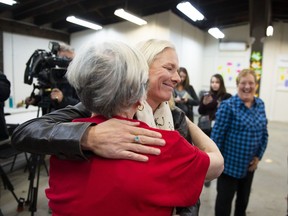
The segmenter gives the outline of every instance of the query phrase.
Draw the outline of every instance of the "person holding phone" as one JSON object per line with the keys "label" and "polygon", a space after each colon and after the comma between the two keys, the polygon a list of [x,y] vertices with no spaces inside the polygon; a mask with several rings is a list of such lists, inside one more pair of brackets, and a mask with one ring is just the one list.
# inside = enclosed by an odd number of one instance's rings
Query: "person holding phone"
{"label": "person holding phone", "polygon": [[[210,82],[210,90],[204,93],[200,100],[200,104],[198,108],[198,111],[201,116],[200,116],[198,121],[205,120],[206,117],[208,122],[209,120],[209,127],[202,128],[203,132],[208,136],[210,137],[213,125],[214,125],[215,118],[215,114],[221,102],[231,97],[231,94],[227,93],[224,81],[222,75],[218,74],[215,74],[211,77]],[[212,184],[211,183],[210,181],[206,181],[204,185],[206,186],[204,187],[208,187]]]}
{"label": "person holding phone", "polygon": [[[221,102],[231,97],[231,93],[227,93],[224,81],[222,75],[218,74],[215,74],[211,77],[210,82],[210,89],[209,91],[204,93],[200,100],[200,105],[199,103],[198,111],[200,115],[208,115],[211,122],[215,120],[215,114]],[[207,130],[203,130],[208,136],[210,136],[213,124],[212,124],[211,128]]]}

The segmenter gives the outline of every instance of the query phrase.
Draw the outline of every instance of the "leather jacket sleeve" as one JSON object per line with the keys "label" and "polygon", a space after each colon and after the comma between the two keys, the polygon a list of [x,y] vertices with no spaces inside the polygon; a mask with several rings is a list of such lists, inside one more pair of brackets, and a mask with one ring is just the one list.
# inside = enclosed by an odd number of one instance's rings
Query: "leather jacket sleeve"
{"label": "leather jacket sleeve", "polygon": [[185,114],[180,108],[176,107],[172,110],[171,110],[173,118],[174,124],[174,128],[190,143],[192,143],[191,136],[189,132],[188,127],[185,116]]}
{"label": "leather jacket sleeve", "polygon": [[52,154],[64,159],[86,159],[90,152],[82,152],[80,145],[80,141],[84,133],[91,123],[80,123],[70,122],[74,119],[92,116],[90,112],[86,110],[82,103],[79,103],[74,106],[68,106],[65,108],[52,112],[41,117],[30,120],[18,126],[12,134],[11,143],[17,150],[38,154]]}

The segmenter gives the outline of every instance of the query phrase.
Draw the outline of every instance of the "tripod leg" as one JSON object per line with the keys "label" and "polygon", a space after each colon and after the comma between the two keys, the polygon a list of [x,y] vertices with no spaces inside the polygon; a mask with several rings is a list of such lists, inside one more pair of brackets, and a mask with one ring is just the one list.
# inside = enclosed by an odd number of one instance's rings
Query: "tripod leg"
{"label": "tripod leg", "polygon": [[33,193],[32,192],[34,183],[35,173],[35,168],[36,170],[35,166],[36,162],[35,156],[36,157],[35,155],[30,155],[29,159],[27,161],[27,168],[29,172],[29,178],[28,176],[29,184],[29,185],[27,197],[25,204],[28,206],[32,201],[33,195],[32,195]]}
{"label": "tripod leg", "polygon": [[[9,190],[10,191],[17,202],[18,204],[17,210],[18,212],[23,210],[23,206],[24,200],[23,198],[19,198],[18,200],[18,198],[14,192],[14,188],[8,177],[4,171],[1,165],[0,168],[0,172],[4,187],[4,188]],[[0,210],[0,216],[1,216],[2,212],[1,214],[1,208]],[[21,207],[22,205],[22,209]]]}
{"label": "tripod leg", "polygon": [[13,159],[12,164],[10,168],[10,172],[12,172],[15,164],[16,159],[18,155],[16,154]]}
{"label": "tripod leg", "polygon": [[49,173],[47,165],[45,161],[45,156],[43,156],[42,162],[46,171],[47,175],[48,177],[49,175]]}
{"label": "tripod leg", "polygon": [[[31,167],[30,173],[31,171],[31,176],[29,189],[29,193],[31,200],[29,208],[29,212],[30,211],[32,216],[35,214],[33,213],[37,211],[37,204],[38,192],[40,175],[40,171],[41,165],[45,156],[41,155],[32,155],[32,163],[30,169]],[[37,172],[36,186],[34,186],[34,182],[35,176],[36,170]]]}

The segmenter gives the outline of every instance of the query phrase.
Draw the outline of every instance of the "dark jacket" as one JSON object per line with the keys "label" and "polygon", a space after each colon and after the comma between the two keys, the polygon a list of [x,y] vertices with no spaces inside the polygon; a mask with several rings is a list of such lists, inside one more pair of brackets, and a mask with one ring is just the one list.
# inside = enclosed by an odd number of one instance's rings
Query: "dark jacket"
{"label": "dark jacket", "polygon": [[6,124],[4,112],[4,102],[9,98],[10,94],[10,83],[9,81],[4,74],[0,71],[0,140],[4,140],[8,138],[9,138],[9,136]]}
{"label": "dark jacket", "polygon": [[[192,97],[188,99],[187,103],[175,103],[177,107],[178,107],[183,110],[188,110],[186,111],[185,111],[188,118],[193,122],[194,122],[194,119],[193,106],[198,106],[200,102],[198,97],[193,87],[194,86],[189,85],[189,87],[185,88],[185,91]],[[174,97],[177,97],[177,94],[175,90],[174,93]],[[188,107],[183,107],[183,106],[187,106]]]}
{"label": "dark jacket", "polygon": [[215,115],[218,108],[221,102],[222,101],[227,99],[231,97],[231,94],[227,93],[225,94],[221,97],[217,97],[217,95],[212,93],[212,95],[211,93],[213,99],[211,103],[207,104],[208,105],[203,104],[203,99],[204,97],[202,95],[200,102],[200,106],[199,104],[198,110],[199,114],[204,115],[209,115],[210,120],[214,120],[215,119]]}
{"label": "dark jacket", "polygon": [[76,105],[80,101],[76,92],[74,88],[70,85],[66,79],[53,86],[52,88],[57,88],[62,91],[63,96],[63,100],[61,102],[50,100],[50,95],[51,91],[46,91],[46,88],[40,88],[40,94],[34,95],[31,96],[35,99],[34,106],[42,107],[42,114],[46,114],[52,111],[56,110],[61,109],[69,105]]}

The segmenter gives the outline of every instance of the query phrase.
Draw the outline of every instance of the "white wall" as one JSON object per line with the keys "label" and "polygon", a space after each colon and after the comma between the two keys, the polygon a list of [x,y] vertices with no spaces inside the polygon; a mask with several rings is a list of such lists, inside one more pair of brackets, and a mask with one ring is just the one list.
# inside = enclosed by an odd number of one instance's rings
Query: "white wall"
{"label": "white wall", "polygon": [[22,35],[15,34],[4,32],[3,37],[4,43],[3,41],[4,59],[4,72],[12,84],[11,87],[11,97],[13,98],[14,106],[22,100],[29,96],[33,89],[33,85],[24,84],[24,72],[26,67],[26,63],[30,57],[36,49],[43,49],[49,51],[48,46],[49,40],[41,38],[33,37]]}
{"label": "white wall", "polygon": [[[241,69],[249,67],[249,63],[250,53],[251,52],[250,47],[243,51],[219,51],[219,44],[220,40],[216,39],[209,34],[205,32],[205,46],[204,55],[202,60],[203,68],[202,85],[202,89],[209,90],[210,83],[210,79],[212,75],[218,73],[222,74],[228,92],[235,94],[236,92],[235,77],[236,79],[237,74],[235,69]],[[221,41],[229,42],[242,42],[249,43],[250,40],[249,35],[249,25],[244,25],[246,26],[235,27],[222,30],[226,37]],[[238,33],[241,32],[241,34]]]}
{"label": "white wall", "polygon": [[[233,63],[239,63],[242,68],[249,66],[250,48],[245,51],[239,52],[223,52],[218,50],[218,45],[219,41],[210,36],[208,33],[204,32],[182,20],[170,11],[145,17],[148,22],[146,26],[138,26],[125,21],[117,24],[106,26],[101,31],[96,31],[88,30],[72,34],[71,39],[71,45],[75,48],[76,52],[85,43],[92,40],[101,41],[108,39],[119,40],[134,46],[137,42],[151,38],[155,38],[171,40],[175,45],[179,58],[180,66],[185,66],[188,70],[191,82],[197,92],[203,89],[208,89],[211,75],[222,71],[218,68],[229,60]],[[280,23],[274,24],[274,36],[270,38],[266,38],[264,42],[263,63],[263,70],[262,81],[260,91],[260,96],[264,101],[266,105],[268,119],[272,120],[288,122],[288,90],[280,90],[277,86],[277,76],[275,76],[277,68],[277,62],[280,57],[287,59],[288,51],[288,24]],[[50,40],[8,33],[4,33],[4,72],[12,83],[12,95],[14,99],[14,105],[18,102],[25,99],[31,93],[32,87],[24,83],[24,75],[25,65],[29,58],[36,49],[43,49],[48,50],[48,45]],[[251,41],[249,37],[249,25],[239,26],[240,27],[228,28],[223,30],[226,36],[225,41],[244,41],[248,43]],[[237,91],[233,80],[227,82],[227,90],[233,94]],[[233,73],[230,77],[234,78]]]}
{"label": "white wall", "polygon": [[[274,26],[274,32],[273,37],[266,38],[264,42],[263,63],[263,73],[261,87],[260,91],[261,95],[260,96],[266,103],[266,107],[269,119],[277,121],[288,122],[288,23],[276,23]],[[285,74],[281,78],[278,71],[280,63],[285,69]],[[284,79],[286,80],[286,89],[281,84]]]}

